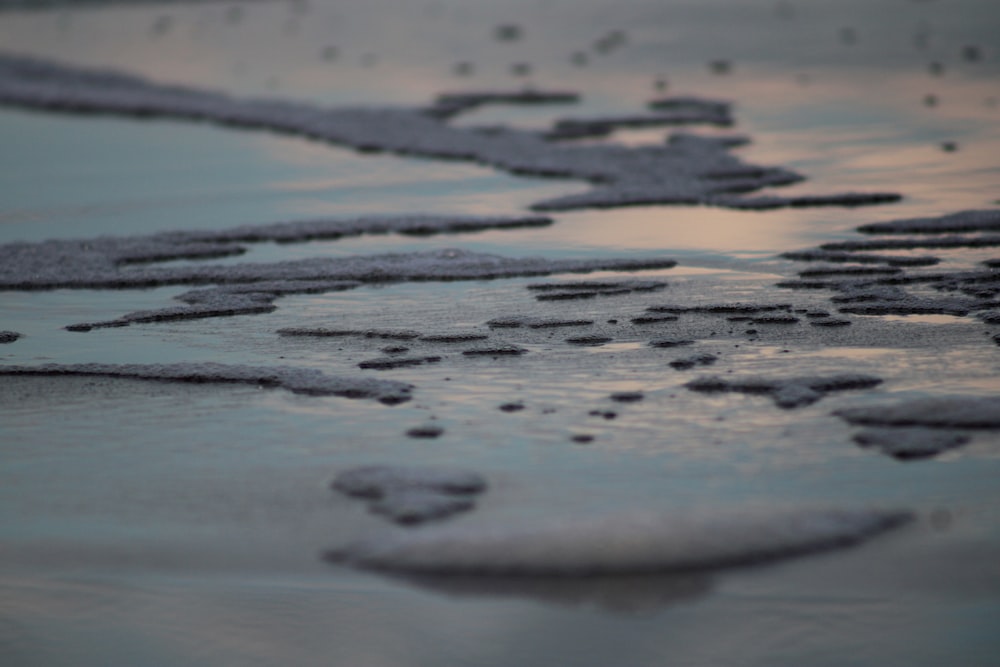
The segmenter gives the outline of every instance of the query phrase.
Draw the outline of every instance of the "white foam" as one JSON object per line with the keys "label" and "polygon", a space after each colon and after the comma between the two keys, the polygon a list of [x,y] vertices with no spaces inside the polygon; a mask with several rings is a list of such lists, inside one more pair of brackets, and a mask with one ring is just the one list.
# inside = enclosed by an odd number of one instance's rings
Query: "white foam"
{"label": "white foam", "polygon": [[1000,231],[1000,209],[989,209],[985,210],[968,210],[935,217],[896,220],[887,222],[866,224],[857,228],[859,232],[874,234],[897,234],[901,233],[920,234],[936,234],[951,232]]}
{"label": "white foam", "polygon": [[740,566],[854,545],[906,522],[910,516],[905,512],[869,510],[795,510],[746,510],[719,512],[692,511],[662,512],[643,511],[597,518],[549,519],[532,518],[519,522],[495,523],[467,521],[409,532],[396,532],[349,546],[334,553],[336,559],[363,568],[418,573],[530,576],[582,576],[663,572]]}
{"label": "white foam", "polygon": [[895,428],[876,428],[866,429],[854,435],[854,441],[863,447],[877,449],[885,454],[901,460],[909,460],[931,458],[944,452],[967,444],[971,440],[966,433],[947,430],[935,430],[919,427],[897,427]]}
{"label": "white foam", "polygon": [[1000,396],[946,396],[941,397],[918,399],[890,404],[869,405],[842,409],[833,413],[854,424],[877,426],[920,426],[940,428],[1000,428]]}
{"label": "white foam", "polygon": [[[783,185],[803,180],[799,174],[780,168],[753,167],[729,153],[743,138],[713,139],[676,134],[665,146],[563,145],[549,140],[545,132],[498,127],[486,129],[454,127],[445,123],[447,117],[470,106],[493,102],[519,101],[519,95],[491,94],[425,108],[324,108],[314,105],[271,99],[238,99],[219,92],[159,84],[117,72],[82,68],[0,53],[0,104],[74,113],[110,113],[143,117],[156,116],[206,121],[233,126],[257,128],[303,136],[367,151],[381,151],[484,163],[515,174],[583,179],[593,186],[588,192],[536,203],[536,210],[563,210],[584,207],[607,207],[657,203],[707,204],[732,207],[760,207],[760,203],[742,199],[740,195],[770,186]],[[898,195],[874,193],[792,198],[766,197],[766,206],[855,205],[898,199]],[[718,121],[718,105],[688,106],[672,111],[692,121],[695,113],[712,122]],[[556,93],[556,100],[570,99],[571,95]],[[536,101],[549,101],[544,93]]]}
{"label": "white foam", "polygon": [[828,376],[812,376],[788,378],[775,378],[751,377],[732,379],[720,377],[705,377],[694,380],[684,385],[690,390],[704,393],[725,392],[735,392],[751,394],[762,394],[770,396],[778,406],[787,409],[806,406],[816,402],[832,391],[855,390],[871,388],[883,382],[880,378],[861,374],[839,374]]}
{"label": "white foam", "polygon": [[364,283],[421,280],[484,279],[604,270],[635,270],[672,268],[677,262],[662,257],[571,260],[551,260],[543,258],[510,258],[455,249],[349,257],[325,257],[270,263],[205,264],[165,267],[155,266],[155,262],[179,258],[199,259],[244,253],[245,248],[236,242],[299,241],[363,234],[401,233],[422,235],[549,224],[548,218],[512,217],[407,216],[398,218],[365,218],[350,220],[315,220],[240,227],[215,231],[178,231],[142,236],[20,242],[0,245],[0,289],[32,290],[61,288],[137,288],[183,284],[215,284],[219,287],[188,292],[175,297],[187,305],[129,313],[111,320],[71,324],[69,330],[80,331],[142,323],[273,312],[275,300],[288,294],[317,293],[349,289]]}
{"label": "white foam", "polygon": [[[460,513],[472,510],[475,506],[474,497],[487,489],[487,481],[480,475],[471,471],[449,468],[410,466],[371,465],[347,470],[339,473],[330,486],[346,495],[369,500],[369,510],[399,524],[412,526],[430,521],[439,521]],[[435,425],[429,425],[434,431],[434,438],[442,431]]]}
{"label": "white foam", "polygon": [[203,383],[236,383],[282,388],[295,393],[319,396],[333,395],[354,398],[373,398],[387,404],[401,403],[410,399],[411,385],[400,382],[359,377],[329,376],[317,370],[284,366],[265,367],[204,362],[199,363],[149,364],[48,364],[33,366],[0,366],[0,375],[64,376],[71,375]]}

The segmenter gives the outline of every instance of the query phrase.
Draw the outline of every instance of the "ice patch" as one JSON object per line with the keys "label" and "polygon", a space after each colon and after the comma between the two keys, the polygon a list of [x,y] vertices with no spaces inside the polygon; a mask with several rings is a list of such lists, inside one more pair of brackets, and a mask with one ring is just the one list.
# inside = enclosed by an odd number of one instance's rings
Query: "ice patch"
{"label": "ice patch", "polygon": [[604,517],[532,518],[520,522],[462,523],[391,534],[353,544],[329,553],[328,558],[361,568],[412,573],[459,575],[583,577],[714,569],[749,565],[852,546],[899,526],[911,519],[907,512],[870,510],[777,510],[757,511],[744,509],[724,512],[691,511],[663,512],[642,511]]}
{"label": "ice patch", "polygon": [[853,424],[869,426],[920,426],[936,428],[977,428],[987,429],[1000,428],[1000,397],[956,396],[915,399],[892,404],[868,405],[837,410],[834,414]]}
{"label": "ice patch", "polygon": [[[732,147],[746,141],[741,138],[711,138],[674,134],[666,145],[632,147],[606,144],[566,145],[548,140],[546,131],[520,130],[506,127],[468,128],[449,126],[445,119],[463,110],[489,102],[549,102],[553,97],[543,93],[533,100],[523,93],[451,96],[428,108],[329,108],[277,99],[238,99],[219,92],[159,84],[138,77],[111,71],[82,68],[8,54],[0,56],[0,104],[70,113],[108,113],[132,116],[180,118],[299,135],[364,151],[385,151],[399,154],[480,162],[514,174],[582,179],[592,185],[588,192],[535,203],[535,210],[565,210],[586,207],[610,207],[643,204],[705,204],[737,208],[825,205],[859,205],[899,199],[894,193],[844,194],[750,200],[737,196],[766,187],[790,184],[802,180],[800,175],[782,168],[754,167],[729,154]],[[663,115],[717,111],[708,107],[665,110]],[[560,102],[568,96],[558,92],[555,96]]]}
{"label": "ice patch", "polygon": [[867,389],[879,384],[883,381],[876,377],[859,374],[840,374],[842,375],[790,378],[785,379],[749,378],[730,380],[719,377],[706,377],[693,380],[685,385],[689,390],[703,393],[734,392],[753,394],[762,394],[770,396],[779,407],[788,409],[806,406],[816,402],[832,391]]}
{"label": "ice patch", "polygon": [[265,367],[204,362],[200,363],[151,364],[47,364],[35,366],[0,366],[0,375],[41,376],[87,376],[198,383],[236,383],[267,387],[280,387],[293,393],[320,396],[336,395],[351,398],[368,398],[392,405],[410,400],[412,388],[409,384],[393,381],[330,376],[317,370],[283,366]]}

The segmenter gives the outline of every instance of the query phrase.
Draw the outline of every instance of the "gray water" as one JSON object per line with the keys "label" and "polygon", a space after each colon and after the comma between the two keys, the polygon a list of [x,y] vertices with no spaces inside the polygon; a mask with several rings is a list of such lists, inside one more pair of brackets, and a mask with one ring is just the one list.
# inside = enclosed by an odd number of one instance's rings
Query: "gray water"
{"label": "gray water", "polygon": [[[567,258],[667,255],[680,261],[676,269],[596,277],[666,279],[666,291],[582,301],[538,302],[525,286],[548,278],[395,284],[281,298],[272,314],[139,325],[74,334],[62,327],[168,305],[184,288],[0,292],[0,327],[25,336],[0,348],[0,363],[10,364],[215,362],[298,366],[412,382],[415,399],[399,406],[245,386],[194,385],[86,377],[0,378],[0,663],[15,665],[432,665],[887,665],[996,664],[1000,613],[1000,434],[975,430],[970,444],[928,460],[902,462],[852,443],[855,428],[831,414],[839,408],[929,396],[997,396],[1000,362],[993,329],[970,316],[854,317],[848,332],[762,326],[755,337],[719,318],[684,319],[696,346],[658,351],[615,325],[661,303],[757,301],[830,309],[829,294],[774,288],[802,268],[776,254],[854,237],[857,224],[996,206],[1000,167],[998,13],[990,2],[528,3],[131,4],[0,13],[2,49],[213,89],[342,105],[423,104],[442,91],[536,86],[578,89],[585,97],[577,107],[485,108],[457,122],[540,127],[563,114],[637,113],[665,78],[669,92],[734,100],[737,131],[754,140],[738,153],[751,163],[795,168],[809,179],[780,192],[900,191],[902,202],[876,207],[739,211],[690,206],[559,212],[550,227],[431,237],[370,236],[292,245],[259,244],[227,263],[456,247],[508,256]],[[584,189],[578,182],[516,177],[464,163],[357,153],[300,139],[179,122],[62,115],[4,109],[0,111],[0,242],[142,234],[307,218],[416,213],[516,215],[535,202]],[[372,463],[461,465],[487,476],[491,488],[462,522],[613,515],[638,509],[692,514],[738,507],[869,506],[912,510],[912,524],[856,548],[753,568],[610,578],[519,580],[384,577],[323,561],[323,551],[398,530],[327,486],[337,471]],[[529,354],[511,359],[473,359],[445,351],[441,363],[388,371],[358,370],[385,341],[285,338],[274,333],[285,326],[412,329],[428,334],[477,329],[496,316],[591,318],[616,340],[595,348],[565,345],[565,331],[509,334]],[[857,372],[884,379],[876,389],[832,393],[810,406],[782,411],[767,396],[693,393],[683,383],[707,373],[779,376]],[[967,269],[998,254],[991,248],[934,252],[948,269]],[[675,371],[665,362],[697,350],[720,356],[711,370]],[[591,44],[616,28],[628,35],[624,46],[601,56]],[[523,25],[522,41],[498,42],[491,31],[501,22]],[[615,142],[659,142],[665,131],[616,132]],[[445,427],[439,439],[413,439],[405,431],[430,421]],[[643,391],[642,402],[620,405],[607,398],[617,391]],[[714,74],[707,64],[723,58],[733,63],[728,75]],[[509,74],[518,61],[535,67],[527,79]],[[462,60],[476,65],[471,78],[451,73]],[[962,59],[967,44],[981,47],[981,60]],[[587,66],[572,65],[576,51],[588,51]],[[510,401],[526,406],[515,413],[497,409]]]}

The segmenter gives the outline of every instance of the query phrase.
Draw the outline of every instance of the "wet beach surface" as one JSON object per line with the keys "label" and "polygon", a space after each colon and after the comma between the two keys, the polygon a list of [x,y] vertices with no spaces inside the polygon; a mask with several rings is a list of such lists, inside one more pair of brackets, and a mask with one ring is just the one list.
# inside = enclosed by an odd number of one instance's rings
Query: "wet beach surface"
{"label": "wet beach surface", "polygon": [[985,2],[769,3],[518,3],[382,2],[354,9],[327,3],[59,4],[0,12],[0,123],[5,139],[0,184],[0,657],[2,664],[703,665],[994,664],[1000,603],[1000,218],[998,13]]}

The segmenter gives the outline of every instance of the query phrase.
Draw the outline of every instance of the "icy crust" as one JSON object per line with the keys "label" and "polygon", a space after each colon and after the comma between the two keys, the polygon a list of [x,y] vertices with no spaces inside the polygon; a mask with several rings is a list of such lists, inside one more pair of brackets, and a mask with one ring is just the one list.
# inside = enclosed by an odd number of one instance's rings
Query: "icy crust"
{"label": "icy crust", "polygon": [[12,331],[5,331],[0,331],[0,344],[7,344],[12,343],[22,337],[22,334]]}
{"label": "icy crust", "polygon": [[839,375],[779,379],[763,378],[747,378],[732,380],[719,377],[706,377],[693,380],[685,385],[689,390],[704,393],[733,392],[752,394],[761,394],[770,396],[779,407],[789,409],[807,406],[818,401],[828,393],[836,391],[868,389],[882,383],[881,378],[860,374],[841,374]]}
{"label": "icy crust", "polygon": [[599,518],[535,519],[499,524],[459,523],[397,533],[357,543],[327,554],[329,559],[362,568],[398,572],[451,575],[584,577],[714,569],[749,565],[852,546],[906,523],[911,518],[907,512],[870,510],[804,510],[738,511],[714,513],[685,510],[676,512],[636,512]]}
{"label": "icy crust", "polygon": [[[370,511],[401,525],[415,525],[434,520],[441,520],[474,508],[474,497],[486,491],[487,483],[484,477],[474,472],[460,469],[404,466],[373,465],[346,470],[337,475],[331,484],[332,488],[346,495],[368,501]],[[417,436],[412,429],[410,435],[414,437],[436,437],[444,430],[432,425],[435,435],[428,435],[430,431],[424,430]]]}
{"label": "icy crust", "polygon": [[[666,145],[631,147],[607,144],[562,144],[548,140],[546,131],[520,130],[506,127],[480,128],[452,127],[445,122],[448,116],[484,103],[569,101],[566,93],[532,95],[495,93],[445,97],[429,108],[330,108],[275,99],[238,99],[219,92],[157,84],[141,78],[111,71],[81,68],[24,57],[0,54],[0,104],[72,113],[105,113],[145,117],[171,117],[299,135],[364,151],[382,151],[435,158],[467,160],[487,164],[515,174],[572,178],[590,182],[593,188],[587,192],[535,203],[535,210],[566,210],[587,207],[609,207],[645,204],[707,204],[737,208],[761,208],[761,200],[745,200],[738,196],[770,186],[785,185],[803,180],[799,174],[780,168],[750,166],[729,153],[745,139],[673,135]],[[897,199],[898,194],[846,194],[812,197],[766,197],[766,206],[857,205]],[[717,113],[718,107],[690,104],[665,113]]]}
{"label": "icy crust", "polygon": [[956,428],[995,429],[1000,428],[1000,396],[947,396],[946,397],[917,399],[891,404],[868,405],[837,410],[834,414],[853,424],[868,426],[890,426],[895,427],[918,426],[934,428]]}
{"label": "icy crust", "polygon": [[293,393],[317,396],[336,396],[373,399],[391,405],[408,401],[411,397],[412,385],[394,381],[333,376],[327,375],[317,370],[282,366],[266,367],[205,362],[201,363],[150,364],[47,364],[35,366],[0,366],[0,375],[43,376],[88,376],[196,383],[235,383],[284,389]]}

